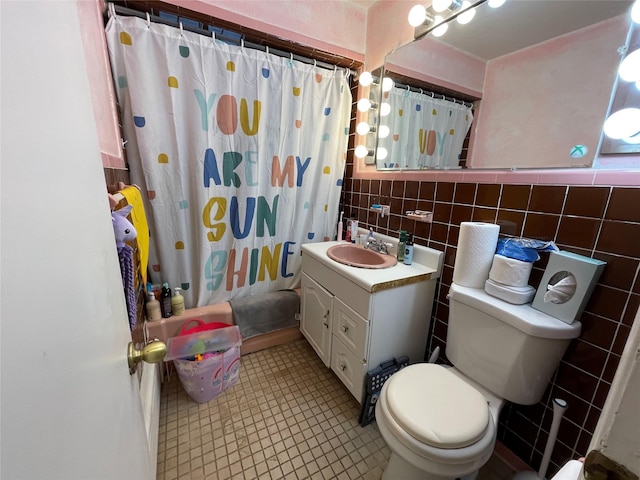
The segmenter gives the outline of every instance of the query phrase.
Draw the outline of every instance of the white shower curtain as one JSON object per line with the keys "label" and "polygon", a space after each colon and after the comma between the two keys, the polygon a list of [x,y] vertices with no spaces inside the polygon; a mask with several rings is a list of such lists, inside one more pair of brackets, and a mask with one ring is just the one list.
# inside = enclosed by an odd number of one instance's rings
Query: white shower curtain
{"label": "white shower curtain", "polygon": [[394,87],[385,97],[383,101],[391,105],[391,114],[380,119],[381,125],[390,126],[390,136],[379,139],[378,147],[387,148],[388,156],[377,164],[379,168],[457,168],[464,141],[473,119],[472,108],[462,104],[435,98],[429,94],[411,91],[406,88]]}
{"label": "white shower curtain", "polygon": [[217,303],[231,298],[298,286],[301,259],[299,250],[302,243],[328,240],[334,235],[347,148],[351,103],[348,73],[341,69],[328,70],[256,50],[224,44],[207,37],[136,18],[114,17],[109,21],[106,30],[113,75],[121,111],[127,155],[132,181],[143,189],[151,234],[150,273],[153,284],[168,282],[172,288],[182,287],[188,307]]}

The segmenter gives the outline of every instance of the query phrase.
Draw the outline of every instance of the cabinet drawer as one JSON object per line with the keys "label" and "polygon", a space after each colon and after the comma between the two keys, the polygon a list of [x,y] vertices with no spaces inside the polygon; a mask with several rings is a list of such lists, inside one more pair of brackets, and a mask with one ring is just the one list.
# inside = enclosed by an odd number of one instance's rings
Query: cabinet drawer
{"label": "cabinet drawer", "polygon": [[332,341],[331,362],[331,368],[360,404],[362,402],[364,381],[366,369],[366,363],[362,362],[352,355],[344,344],[334,336]]}
{"label": "cabinet drawer", "polygon": [[367,343],[369,327],[369,322],[336,297],[333,304],[334,312],[333,311],[332,333],[336,337],[346,346],[351,354],[362,362],[367,363]]}

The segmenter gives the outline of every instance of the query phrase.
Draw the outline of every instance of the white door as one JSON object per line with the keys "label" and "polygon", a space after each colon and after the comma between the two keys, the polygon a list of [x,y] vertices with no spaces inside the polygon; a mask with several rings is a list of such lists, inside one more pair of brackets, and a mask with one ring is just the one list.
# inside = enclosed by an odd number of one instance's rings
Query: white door
{"label": "white door", "polygon": [[137,379],[128,373],[126,349],[130,336],[92,108],[75,1],[5,1],[0,2],[1,42],[1,122],[0,163],[1,222],[0,301],[1,329],[0,478],[7,479],[153,479],[156,459],[149,458]]}

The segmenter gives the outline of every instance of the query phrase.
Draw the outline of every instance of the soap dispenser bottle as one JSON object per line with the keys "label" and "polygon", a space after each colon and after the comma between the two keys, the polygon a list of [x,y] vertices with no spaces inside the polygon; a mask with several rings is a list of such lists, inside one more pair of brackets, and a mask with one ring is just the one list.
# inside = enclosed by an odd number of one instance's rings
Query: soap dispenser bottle
{"label": "soap dispenser bottle", "polygon": [[413,236],[412,234],[408,234],[405,247],[403,263],[406,265],[411,265],[412,261],[413,249]]}
{"label": "soap dispenser bottle", "polygon": [[148,297],[146,305],[147,317],[148,321],[152,321],[161,320],[162,316],[160,305],[160,303],[155,297],[154,293],[151,291],[148,292]]}
{"label": "soap dispenser bottle", "polygon": [[161,306],[162,316],[165,318],[171,317],[172,315],[171,290],[168,283],[164,283],[162,288],[160,306]]}
{"label": "soap dispenser bottle", "polygon": [[177,287],[174,290],[174,294],[171,298],[172,314],[177,316],[182,315],[185,311],[184,297],[180,294],[181,288]]}
{"label": "soap dispenser bottle", "polygon": [[404,257],[406,242],[406,233],[404,230],[400,230],[398,246],[397,247],[397,260],[400,261],[404,261]]}

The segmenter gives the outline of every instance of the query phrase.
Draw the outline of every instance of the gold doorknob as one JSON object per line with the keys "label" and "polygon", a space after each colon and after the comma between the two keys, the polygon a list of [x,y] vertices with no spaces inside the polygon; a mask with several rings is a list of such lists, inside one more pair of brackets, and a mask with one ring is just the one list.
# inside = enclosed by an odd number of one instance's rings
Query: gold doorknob
{"label": "gold doorknob", "polygon": [[134,374],[137,369],[137,365],[142,361],[149,363],[158,363],[162,361],[166,354],[167,348],[163,341],[156,339],[154,339],[144,346],[142,350],[135,349],[133,342],[129,342],[128,347],[128,355],[127,355],[130,374]]}

